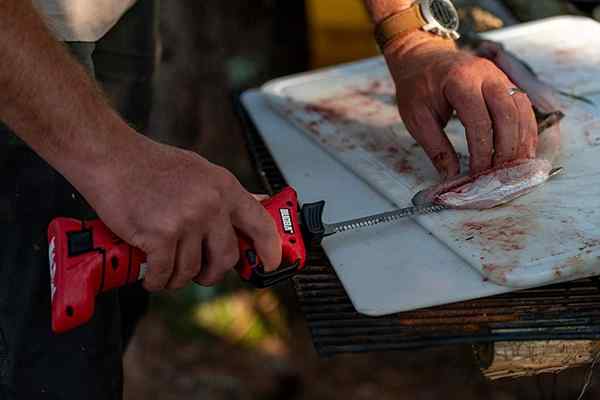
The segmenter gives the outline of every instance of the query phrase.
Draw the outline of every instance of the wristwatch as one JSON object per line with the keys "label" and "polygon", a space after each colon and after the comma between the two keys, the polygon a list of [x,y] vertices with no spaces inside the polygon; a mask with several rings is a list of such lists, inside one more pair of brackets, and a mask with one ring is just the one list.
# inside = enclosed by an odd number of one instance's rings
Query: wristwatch
{"label": "wristwatch", "polygon": [[378,24],[375,29],[375,38],[382,51],[391,40],[409,32],[420,29],[446,38],[455,40],[459,38],[457,30],[459,26],[459,19],[458,14],[454,6],[450,0],[418,0],[409,8],[400,12],[393,14],[386,18]]}

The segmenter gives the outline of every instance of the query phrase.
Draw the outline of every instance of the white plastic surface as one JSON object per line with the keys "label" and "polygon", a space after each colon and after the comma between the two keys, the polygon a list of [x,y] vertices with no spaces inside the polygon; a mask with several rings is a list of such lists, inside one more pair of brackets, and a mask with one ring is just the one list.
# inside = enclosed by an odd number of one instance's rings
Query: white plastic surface
{"label": "white plastic surface", "polygon": [[[483,297],[506,292],[511,289],[486,281],[462,259],[413,220],[406,219],[400,222],[337,235],[324,239],[323,246],[352,303],[358,312],[375,316]],[[256,90],[243,94],[243,102],[287,182],[298,191],[301,203],[326,200],[324,221],[336,221],[392,209],[394,205],[365,182],[325,152],[311,139],[268,106],[265,96]]]}
{"label": "white plastic surface", "polygon": [[[528,287],[600,274],[600,213],[596,211],[600,203],[600,115],[596,107],[565,97],[562,106],[567,116],[561,123],[563,147],[557,164],[565,168],[565,174],[552,180],[540,189],[504,207],[485,211],[451,211],[417,218],[418,222],[487,279],[511,287]],[[434,183],[437,176],[422,150],[418,148],[399,120],[393,101],[394,90],[383,60],[378,58],[274,81],[262,89],[275,109],[302,129],[310,138],[397,206],[406,206],[417,191]],[[503,43],[532,66],[540,76],[562,90],[591,96],[600,90],[600,62],[600,46],[592,45],[595,37],[600,42],[600,25],[586,18],[561,17],[494,32],[488,37]],[[351,238],[360,236],[360,243],[379,244],[379,238],[370,230],[353,236],[332,238],[337,247],[327,244],[328,254],[347,288],[360,278],[346,273],[348,263],[378,263],[372,252],[356,253],[354,259],[336,263],[336,255],[344,249],[360,245]],[[419,246],[398,237],[395,250],[402,253],[402,260],[428,250],[431,238]],[[465,161],[467,153],[463,127],[454,120],[447,129],[454,145]],[[429,253],[429,266],[442,263],[450,256]],[[369,213],[369,208],[357,202],[355,217]],[[432,270],[430,277],[434,286],[444,281]],[[330,185],[339,186],[341,178],[331,175]],[[285,174],[287,160],[277,159]],[[446,295],[444,300],[440,297],[436,303],[452,300]],[[346,191],[345,196],[354,197],[353,191]],[[311,173],[324,172],[310,168]]]}

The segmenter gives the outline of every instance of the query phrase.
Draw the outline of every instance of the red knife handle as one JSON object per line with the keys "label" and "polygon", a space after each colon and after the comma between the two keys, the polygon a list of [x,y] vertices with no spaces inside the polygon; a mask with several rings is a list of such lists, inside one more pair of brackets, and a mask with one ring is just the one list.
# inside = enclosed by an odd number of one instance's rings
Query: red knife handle
{"label": "red knife handle", "polygon": [[236,268],[242,279],[250,282],[255,286],[261,288],[272,286],[290,278],[304,268],[306,261],[306,249],[299,221],[299,210],[297,194],[291,187],[286,187],[281,192],[262,202],[263,205],[275,221],[282,244],[282,265],[276,270],[272,272],[265,272],[260,259],[257,255],[253,245],[246,237],[240,237],[239,243],[240,255],[240,262]]}
{"label": "red knife handle", "polygon": [[54,218],[48,229],[52,314],[52,330],[58,333],[67,331],[88,321],[94,313],[96,294],[132,283],[142,278],[145,271],[146,256],[142,251],[127,244],[112,233],[100,220],[84,221],[68,218]]}
{"label": "red knife handle", "polygon": [[[140,250],[129,245],[115,235],[99,220],[84,221],[68,218],[55,218],[49,226],[48,230],[52,308],[52,330],[58,333],[67,331],[85,323],[91,318],[94,312],[96,296],[102,292],[129,284],[143,278],[146,267],[146,255]],[[296,191],[288,187],[278,194],[262,202],[264,206],[274,219],[282,241],[283,261],[282,266],[274,272],[266,273],[250,241],[242,236],[239,241],[240,261],[236,268],[242,278],[259,287],[271,286],[294,275],[306,265],[306,251],[298,220],[298,207]]]}

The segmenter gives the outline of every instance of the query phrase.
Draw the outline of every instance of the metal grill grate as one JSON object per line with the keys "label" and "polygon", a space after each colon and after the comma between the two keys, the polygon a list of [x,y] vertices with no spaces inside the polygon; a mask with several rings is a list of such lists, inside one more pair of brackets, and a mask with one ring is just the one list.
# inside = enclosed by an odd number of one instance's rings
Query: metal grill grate
{"label": "metal grill grate", "polygon": [[[294,285],[299,302],[311,332],[314,345],[318,353],[324,357],[339,353],[395,350],[424,347],[447,344],[492,342],[497,341],[600,339],[600,279],[592,278],[453,304],[381,317],[369,317],[356,312],[322,249],[314,248],[309,251],[309,259],[304,272],[294,278]],[[279,191],[287,184],[247,114],[240,105],[238,110],[245,127],[244,133],[250,153],[267,189],[272,193]]]}

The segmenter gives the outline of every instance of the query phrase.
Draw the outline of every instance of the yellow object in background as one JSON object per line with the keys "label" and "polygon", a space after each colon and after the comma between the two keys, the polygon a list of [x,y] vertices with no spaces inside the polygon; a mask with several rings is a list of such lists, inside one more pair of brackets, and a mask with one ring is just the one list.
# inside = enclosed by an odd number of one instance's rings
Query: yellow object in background
{"label": "yellow object in background", "polygon": [[321,67],[355,60],[380,54],[373,38],[373,28],[362,0],[306,0],[306,9],[309,32],[310,54],[311,58],[310,63],[312,68]]}

